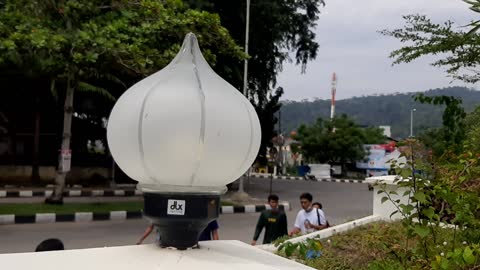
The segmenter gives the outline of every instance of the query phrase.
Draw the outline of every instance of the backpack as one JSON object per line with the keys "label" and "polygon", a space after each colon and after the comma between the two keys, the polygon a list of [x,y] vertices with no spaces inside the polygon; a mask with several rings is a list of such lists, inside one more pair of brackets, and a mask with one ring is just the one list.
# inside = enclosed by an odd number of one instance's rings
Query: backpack
{"label": "backpack", "polygon": [[[318,224],[321,225],[322,225],[320,221],[320,219],[318,209],[316,209]],[[330,225],[327,219],[326,221],[326,225],[327,227],[326,228],[330,227]]]}

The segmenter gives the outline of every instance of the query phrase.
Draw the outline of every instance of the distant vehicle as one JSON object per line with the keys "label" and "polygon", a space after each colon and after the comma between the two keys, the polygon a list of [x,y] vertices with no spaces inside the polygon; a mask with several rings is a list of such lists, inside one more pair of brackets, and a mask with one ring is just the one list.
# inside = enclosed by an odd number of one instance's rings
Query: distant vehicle
{"label": "distant vehicle", "polygon": [[327,164],[309,164],[310,169],[305,176],[306,179],[314,180],[314,179],[318,180],[325,179],[331,179],[331,165]]}

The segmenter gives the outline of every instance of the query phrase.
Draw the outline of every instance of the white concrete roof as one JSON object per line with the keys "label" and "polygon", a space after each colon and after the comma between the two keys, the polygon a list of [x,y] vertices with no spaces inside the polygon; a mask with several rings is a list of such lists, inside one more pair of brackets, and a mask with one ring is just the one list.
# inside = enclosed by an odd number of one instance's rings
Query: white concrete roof
{"label": "white concrete roof", "polygon": [[47,252],[6,254],[0,255],[0,264],[2,269],[29,270],[46,270],[57,269],[80,270],[91,269],[140,270],[199,270],[203,269],[212,270],[218,269],[247,270],[289,270],[296,269],[300,270],[314,269],[238,241],[207,241],[200,243],[201,248],[182,251],[171,249],[165,249],[152,245],[127,246],[117,247],[55,251]]}

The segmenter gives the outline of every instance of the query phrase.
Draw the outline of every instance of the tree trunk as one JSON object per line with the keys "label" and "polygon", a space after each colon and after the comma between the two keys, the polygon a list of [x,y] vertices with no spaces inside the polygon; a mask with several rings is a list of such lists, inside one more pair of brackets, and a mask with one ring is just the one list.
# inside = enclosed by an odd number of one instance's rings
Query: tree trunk
{"label": "tree trunk", "polygon": [[347,172],[345,162],[342,162],[341,165],[341,175],[342,177],[346,177],[347,176]]}
{"label": "tree trunk", "polygon": [[[70,74],[67,81],[67,86],[65,102],[64,109],[64,117],[63,132],[62,143],[61,147],[60,154],[70,151],[71,127],[72,122],[73,108],[74,86],[72,86],[72,77]],[[59,162],[55,180],[55,187],[54,191],[50,197],[46,199],[46,203],[55,204],[63,204],[63,193],[65,186],[65,181],[67,173],[63,168],[62,161],[59,157]]]}
{"label": "tree trunk", "polygon": [[40,124],[41,116],[39,107],[40,105],[40,101],[38,95],[36,99],[35,118],[35,123],[33,141],[33,147],[32,166],[32,170],[31,179],[33,183],[37,183],[38,184],[40,180],[39,169],[39,150],[40,128]]}
{"label": "tree trunk", "polygon": [[112,159],[112,163],[110,169],[110,186],[111,188],[115,188],[116,187],[115,176],[115,164],[116,164],[114,159],[113,158],[113,157],[109,151],[109,155]]}
{"label": "tree trunk", "polygon": [[17,133],[16,124],[17,118],[15,117],[15,113],[13,113],[10,118],[8,127],[9,125],[8,131],[9,135],[8,150],[10,158],[10,165],[16,165],[17,147]]}

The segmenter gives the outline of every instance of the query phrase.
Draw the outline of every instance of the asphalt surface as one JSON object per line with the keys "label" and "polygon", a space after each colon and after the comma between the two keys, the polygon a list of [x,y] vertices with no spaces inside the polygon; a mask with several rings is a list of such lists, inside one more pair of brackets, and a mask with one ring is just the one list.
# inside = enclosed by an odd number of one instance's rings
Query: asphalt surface
{"label": "asphalt surface", "polygon": [[[113,221],[104,221],[80,223],[65,223],[10,225],[0,225],[0,253],[29,252],[33,251],[38,243],[47,238],[59,238],[64,242],[67,249],[89,248],[96,247],[128,245],[134,244],[148,225],[148,221],[141,219],[139,220]],[[300,208],[299,195],[303,192],[310,192],[314,196],[314,200],[322,203],[328,220],[332,224],[337,224],[372,214],[372,193],[365,184],[338,183],[286,180],[273,180],[272,187],[272,192],[279,195],[280,199],[290,201],[293,210],[287,212],[288,224],[291,230],[297,212]],[[239,240],[250,244],[259,213],[250,214],[225,214],[220,216],[218,221],[220,226],[219,232],[221,239],[232,240]],[[270,179],[250,179],[245,186],[248,193],[253,197],[266,199],[270,190]],[[153,243],[154,237],[150,236],[144,243]],[[0,199],[0,204],[5,201]],[[262,235],[259,241],[261,243]]]}

